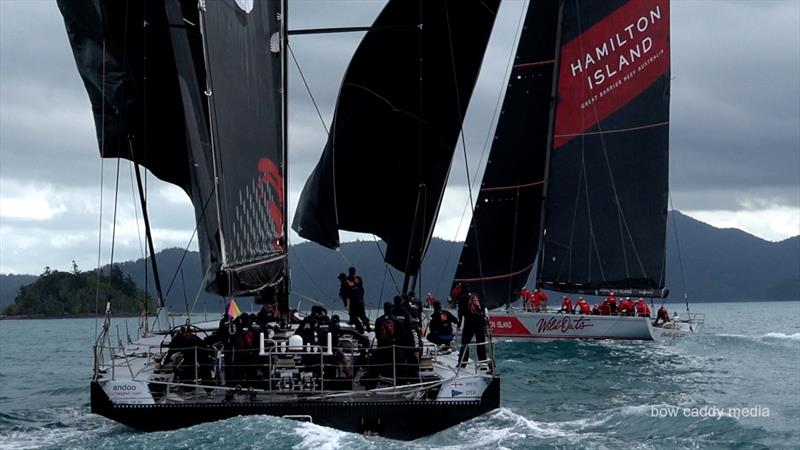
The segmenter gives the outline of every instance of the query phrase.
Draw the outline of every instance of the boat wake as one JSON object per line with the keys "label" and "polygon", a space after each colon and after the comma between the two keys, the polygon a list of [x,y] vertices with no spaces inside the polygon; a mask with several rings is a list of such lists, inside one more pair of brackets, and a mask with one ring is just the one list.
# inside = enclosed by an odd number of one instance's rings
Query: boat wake
{"label": "boat wake", "polygon": [[777,332],[771,332],[761,335],[729,334],[718,334],[715,336],[728,340],[743,340],[754,343],[758,343],[768,345],[787,345],[796,346],[798,341],[800,343],[800,333],[788,334]]}
{"label": "boat wake", "polygon": [[[752,442],[763,437],[764,429],[748,427],[731,417],[712,418],[672,417],[666,418],[653,416],[653,409],[682,409],[677,405],[655,404],[611,408],[585,417],[564,421],[540,421],[529,418],[510,408],[502,408],[437,434],[411,442],[404,442],[346,432],[309,423],[301,423],[269,416],[253,416],[239,417],[168,432],[141,433],[91,414],[86,407],[65,408],[28,414],[0,413],[0,449],[109,447],[114,448],[173,448],[178,441],[185,448],[207,449],[230,448],[261,448],[261,443],[270,442],[270,449],[329,450],[344,448],[363,450],[396,449],[475,449],[494,448],[507,449],[548,448],[565,445],[576,448],[610,447],[635,445],[641,448],[689,448],[701,443],[716,445],[737,442]],[[697,438],[705,435],[708,440]]]}
{"label": "boat wake", "polygon": [[800,333],[796,333],[789,335],[782,333],[768,333],[762,336],[763,339],[786,339],[796,341],[800,341]]}

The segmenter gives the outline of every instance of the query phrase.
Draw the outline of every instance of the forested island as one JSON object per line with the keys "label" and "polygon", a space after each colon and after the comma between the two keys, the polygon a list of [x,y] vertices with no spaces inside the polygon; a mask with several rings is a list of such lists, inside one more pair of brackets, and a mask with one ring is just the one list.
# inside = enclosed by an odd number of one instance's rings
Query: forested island
{"label": "forested island", "polygon": [[111,302],[111,312],[116,315],[137,315],[145,309],[145,302],[148,302],[147,311],[155,311],[153,299],[137,286],[130,275],[125,275],[117,264],[106,270],[102,271],[99,277],[96,271],[81,272],[73,261],[73,270],[69,272],[54,270],[47,266],[34,282],[20,287],[14,302],[3,310],[3,314],[10,317],[68,317],[94,315],[97,310],[104,311],[107,302]]}

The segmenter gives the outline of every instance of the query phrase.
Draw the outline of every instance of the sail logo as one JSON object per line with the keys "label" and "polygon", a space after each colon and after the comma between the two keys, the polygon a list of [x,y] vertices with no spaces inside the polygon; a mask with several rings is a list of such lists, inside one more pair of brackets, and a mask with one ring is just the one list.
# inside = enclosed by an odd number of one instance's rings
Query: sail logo
{"label": "sail logo", "polygon": [[[629,1],[585,30],[579,29],[576,36],[561,46],[558,85],[558,101],[554,134],[554,148],[558,148],[592,128],[636,98],[650,87],[659,82],[669,82],[668,77],[670,63],[669,36],[669,20],[670,12],[668,0],[637,0]],[[569,2],[565,13],[565,24],[581,23],[582,13]]]}
{"label": "sail logo", "polygon": [[[569,64],[571,75],[575,77],[586,72],[590,74],[585,79],[591,91],[625,70],[631,68],[632,64],[646,57],[653,50],[653,38],[645,33],[662,18],[661,6],[657,5],[653,9],[626,26],[623,29],[594,47]],[[592,72],[590,69],[603,64]]]}
{"label": "sail logo", "polygon": [[589,321],[584,319],[584,317],[579,317],[575,319],[568,316],[560,318],[552,316],[549,319],[543,318],[537,322],[537,333],[556,331],[560,331],[564,333],[569,331],[580,330],[593,326]]}
{"label": "sail logo", "polygon": [[260,190],[259,199],[266,199],[266,203],[268,215],[272,220],[274,225],[273,235],[275,239],[273,243],[275,248],[282,251],[283,247],[282,241],[284,224],[283,209],[285,200],[284,185],[284,178],[280,169],[270,158],[261,158],[258,162],[258,170],[260,174],[257,184]]}

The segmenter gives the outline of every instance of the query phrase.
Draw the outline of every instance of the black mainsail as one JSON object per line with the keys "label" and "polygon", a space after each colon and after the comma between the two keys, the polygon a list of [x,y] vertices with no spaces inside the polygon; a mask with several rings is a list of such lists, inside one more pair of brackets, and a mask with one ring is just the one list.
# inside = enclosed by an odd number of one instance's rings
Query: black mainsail
{"label": "black mainsail", "polygon": [[283,134],[283,67],[280,33],[280,0],[252,2],[217,1],[199,2],[177,0],[133,2],[102,1],[76,2],[59,1],[76,61],[92,102],[102,157],[124,157],[144,165],[162,180],[181,186],[192,198],[198,223],[198,236],[208,288],[225,296],[251,292],[282,281],[286,272],[285,148]]}
{"label": "black mainsail", "polygon": [[328,141],[318,164],[304,187],[293,223],[299,235],[330,248],[339,247],[339,230],[374,233],[387,243],[386,262],[408,274],[416,274],[432,232],[457,140],[495,18],[499,0],[428,0],[424,1],[390,0],[363,39],[350,63],[341,87]]}
{"label": "black mainsail", "polygon": [[532,2],[528,7],[491,148],[469,230],[461,254],[454,281],[468,283],[471,290],[479,294],[489,309],[511,301],[528,279],[538,250],[542,195],[548,144],[559,0]]}
{"label": "black mainsail", "polygon": [[665,242],[668,192],[668,149],[670,81],[669,0],[617,0],[611,1],[565,0],[559,55],[557,103],[546,193],[546,204],[538,282],[539,287],[560,291],[603,295],[611,291],[621,294],[643,296],[665,296]]}

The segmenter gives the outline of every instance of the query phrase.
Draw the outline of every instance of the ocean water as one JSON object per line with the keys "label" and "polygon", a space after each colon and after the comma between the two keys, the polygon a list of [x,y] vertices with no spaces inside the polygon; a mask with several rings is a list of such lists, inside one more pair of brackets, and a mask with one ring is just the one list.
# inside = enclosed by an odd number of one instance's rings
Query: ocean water
{"label": "ocean water", "polygon": [[[192,448],[349,449],[510,448],[800,448],[800,302],[695,304],[692,311],[706,313],[706,328],[701,335],[665,343],[615,341],[498,343],[498,365],[502,378],[502,408],[437,434],[409,443],[347,433],[336,430],[264,416],[242,417],[170,432],[141,433],[90,413],[88,384],[95,319],[23,321],[0,320],[0,448]],[[125,336],[124,318],[117,320],[121,334]],[[131,333],[135,332],[134,319],[128,319]]]}

